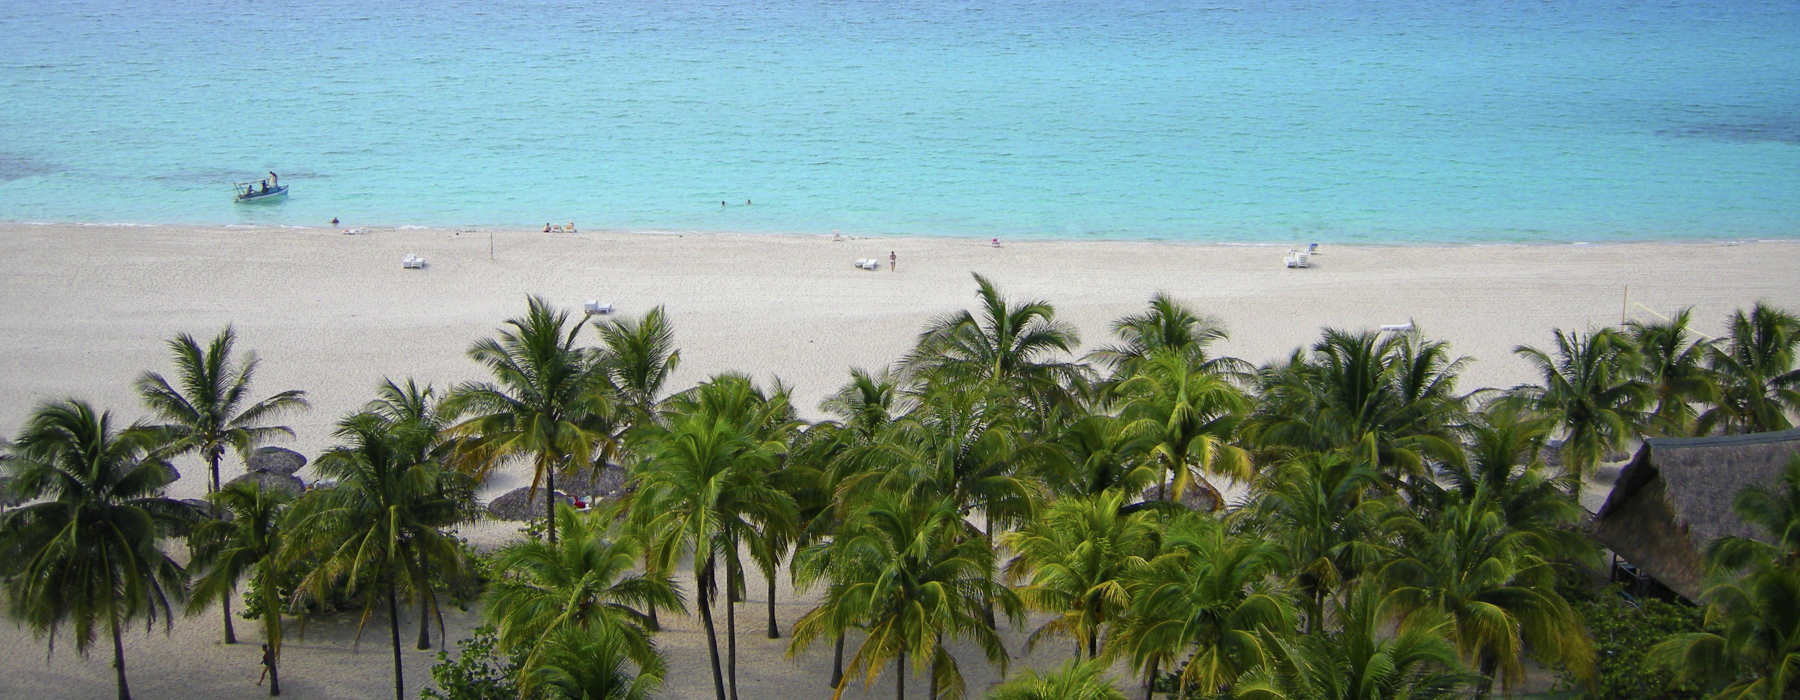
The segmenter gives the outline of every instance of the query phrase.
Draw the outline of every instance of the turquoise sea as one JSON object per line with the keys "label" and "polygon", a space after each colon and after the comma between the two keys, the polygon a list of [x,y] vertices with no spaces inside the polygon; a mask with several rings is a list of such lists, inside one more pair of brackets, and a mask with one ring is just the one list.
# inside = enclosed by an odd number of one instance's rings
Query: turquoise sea
{"label": "turquoise sea", "polygon": [[[322,226],[335,215],[349,225],[540,227],[546,221],[609,229],[1244,242],[1527,242],[1797,237],[1800,223],[1800,3],[1729,0],[1522,2],[1518,0],[732,0],[62,0],[0,3],[0,220]],[[286,203],[235,206],[229,184],[271,170],[294,188]]]}

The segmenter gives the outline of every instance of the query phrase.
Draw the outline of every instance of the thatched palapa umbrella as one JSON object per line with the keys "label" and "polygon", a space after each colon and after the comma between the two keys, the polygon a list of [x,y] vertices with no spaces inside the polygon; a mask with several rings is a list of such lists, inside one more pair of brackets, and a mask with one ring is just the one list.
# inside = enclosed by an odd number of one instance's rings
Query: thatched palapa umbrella
{"label": "thatched palapa umbrella", "polygon": [[289,449],[273,446],[264,446],[256,449],[247,460],[248,471],[290,475],[294,474],[307,463],[307,458],[300,453]]}
{"label": "thatched palapa umbrella", "polygon": [[[504,520],[529,520],[536,516],[544,513],[546,509],[545,501],[546,489],[538,488],[536,494],[531,494],[531,487],[520,487],[495,498],[487,504],[486,510],[493,517]],[[559,493],[555,496],[561,503],[572,504],[572,499],[565,494]]]}
{"label": "thatched palapa umbrella", "polygon": [[306,489],[301,479],[290,474],[284,474],[269,472],[258,472],[252,471],[233,479],[226,485],[244,482],[255,483],[259,489],[274,491],[284,491],[298,496]]}

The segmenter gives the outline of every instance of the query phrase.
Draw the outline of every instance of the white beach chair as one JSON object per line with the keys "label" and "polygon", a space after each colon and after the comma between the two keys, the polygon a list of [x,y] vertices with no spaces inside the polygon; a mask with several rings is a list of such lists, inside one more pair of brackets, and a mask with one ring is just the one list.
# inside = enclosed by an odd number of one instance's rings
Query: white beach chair
{"label": "white beach chair", "polygon": [[426,265],[426,260],[419,256],[409,253],[402,260],[403,269],[423,269]]}
{"label": "white beach chair", "polygon": [[1295,268],[1300,267],[1299,252],[1293,249],[1291,249],[1284,254],[1283,262],[1285,268]]}
{"label": "white beach chair", "polygon": [[870,271],[879,270],[879,263],[878,259],[868,258],[866,259],[857,259],[853,265],[857,268]]}
{"label": "white beach chair", "polygon": [[591,299],[585,302],[584,307],[585,312],[590,315],[604,315],[613,313],[614,309],[614,305],[611,301],[603,302]]}
{"label": "white beach chair", "polygon": [[1385,324],[1380,327],[1381,331],[1386,332],[1410,332],[1414,330],[1416,325],[1410,320],[1408,322],[1400,324]]}
{"label": "white beach chair", "polygon": [[1318,254],[1318,248],[1319,244],[1315,242],[1316,243],[1310,243],[1305,253],[1307,255],[1314,255]]}

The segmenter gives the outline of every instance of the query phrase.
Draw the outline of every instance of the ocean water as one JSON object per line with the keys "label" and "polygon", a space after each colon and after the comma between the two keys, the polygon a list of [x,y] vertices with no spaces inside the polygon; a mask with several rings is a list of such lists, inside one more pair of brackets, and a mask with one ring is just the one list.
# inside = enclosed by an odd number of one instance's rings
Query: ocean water
{"label": "ocean water", "polygon": [[[538,227],[549,221],[606,229],[1244,242],[1527,242],[1796,237],[1800,219],[1800,2],[1727,1],[1520,2],[1516,0],[991,0],[381,0],[65,0],[0,3],[0,220],[324,226],[334,215],[349,225]],[[229,184],[271,170],[294,188],[285,203],[234,205]]]}

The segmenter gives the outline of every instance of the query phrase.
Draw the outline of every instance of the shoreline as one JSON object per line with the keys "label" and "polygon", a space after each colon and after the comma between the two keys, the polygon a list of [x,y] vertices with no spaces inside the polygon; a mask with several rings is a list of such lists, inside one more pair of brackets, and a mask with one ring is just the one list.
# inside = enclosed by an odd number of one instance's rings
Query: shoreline
{"label": "shoreline", "polygon": [[[1084,243],[1107,245],[1139,243],[1178,246],[1265,247],[1304,246],[1316,242],[1322,246],[1356,248],[1484,247],[1501,246],[1607,246],[1644,244],[1663,245],[1736,245],[1770,243],[1800,243],[1800,231],[1789,237],[1734,236],[1725,234],[1631,238],[1528,240],[1483,240],[1371,242],[1360,240],[1339,241],[1328,237],[1295,237],[1286,242],[1275,240],[1188,240],[1169,238],[1096,237],[1069,238],[1052,235],[1010,235],[1002,238],[1004,243]],[[433,231],[447,233],[491,233],[544,234],[537,228],[494,225],[445,226],[432,224],[402,224],[382,223],[340,226],[297,224],[229,223],[178,223],[17,220],[0,220],[0,229],[19,227],[68,227],[114,229],[264,230],[333,233],[352,228],[370,231]],[[580,230],[576,235],[597,235],[699,237],[728,236],[807,239],[828,238],[839,232],[767,232],[598,227]],[[916,240],[985,242],[996,237],[988,233],[942,234],[858,234],[843,234],[844,240],[888,241]]]}

